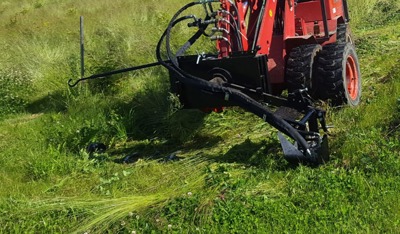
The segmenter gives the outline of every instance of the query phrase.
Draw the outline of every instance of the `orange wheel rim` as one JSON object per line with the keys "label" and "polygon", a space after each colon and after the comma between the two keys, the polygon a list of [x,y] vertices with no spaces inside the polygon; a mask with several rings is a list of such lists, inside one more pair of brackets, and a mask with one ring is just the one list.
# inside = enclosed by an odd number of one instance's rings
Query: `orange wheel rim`
{"label": "orange wheel rim", "polygon": [[359,77],[358,70],[356,65],[355,60],[352,56],[350,56],[347,58],[346,65],[346,81],[347,91],[349,95],[349,96],[352,100],[356,100],[358,96],[359,88]]}

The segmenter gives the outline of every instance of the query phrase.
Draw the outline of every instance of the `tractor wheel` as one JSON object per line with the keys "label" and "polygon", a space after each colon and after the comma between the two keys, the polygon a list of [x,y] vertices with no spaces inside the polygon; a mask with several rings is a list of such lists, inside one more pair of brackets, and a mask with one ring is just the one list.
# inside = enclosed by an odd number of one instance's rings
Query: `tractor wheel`
{"label": "tractor wheel", "polygon": [[349,42],[349,43],[353,44],[353,40],[351,31],[349,25],[345,23],[341,23],[343,24],[338,24],[337,27],[336,42],[339,43],[345,43]]}
{"label": "tractor wheel", "polygon": [[318,66],[316,70],[316,75],[318,83],[318,94],[321,99],[326,100],[331,100],[331,104],[338,105],[347,104],[351,106],[356,106],[360,103],[361,89],[361,77],[358,59],[354,46],[354,45],[348,42],[348,43],[335,44],[330,44],[323,47],[317,62]]}
{"label": "tractor wheel", "polygon": [[313,97],[315,96],[315,79],[313,79],[313,76],[315,68],[315,62],[317,54],[322,50],[321,45],[317,44],[308,44],[299,46],[292,49],[288,57],[286,66],[285,77],[289,93],[294,91],[294,90],[307,88],[309,90],[309,94]]}

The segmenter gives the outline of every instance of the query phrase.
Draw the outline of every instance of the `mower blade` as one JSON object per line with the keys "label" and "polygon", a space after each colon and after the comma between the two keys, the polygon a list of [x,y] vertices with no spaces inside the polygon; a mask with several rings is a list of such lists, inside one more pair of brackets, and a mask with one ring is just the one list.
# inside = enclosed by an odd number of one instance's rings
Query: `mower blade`
{"label": "mower blade", "polygon": [[328,136],[326,135],[325,134],[322,138],[319,148],[317,149],[318,161],[317,163],[319,164],[323,164],[329,161],[330,159],[330,154],[328,142]]}
{"label": "mower blade", "polygon": [[296,146],[291,143],[285,138],[281,132],[278,132],[278,137],[282,147],[284,155],[284,157],[288,162],[293,163],[297,163],[306,161],[310,161],[310,159],[303,154]]}

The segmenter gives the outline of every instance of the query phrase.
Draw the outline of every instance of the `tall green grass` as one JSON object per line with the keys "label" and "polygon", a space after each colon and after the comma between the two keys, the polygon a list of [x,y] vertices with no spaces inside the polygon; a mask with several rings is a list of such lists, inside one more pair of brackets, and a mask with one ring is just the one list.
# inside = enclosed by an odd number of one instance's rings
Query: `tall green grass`
{"label": "tall green grass", "polygon": [[349,0],[349,7],[351,22],[353,27],[360,28],[373,28],[377,26],[384,25],[391,22],[395,22],[399,19],[400,15],[399,9],[400,7],[400,3],[395,0],[367,0],[363,1],[357,0]]}
{"label": "tall green grass", "polygon": [[[108,70],[155,61],[154,50],[160,35],[174,12],[187,1],[99,1],[16,1],[0,2],[0,83],[0,228],[0,232],[10,233],[33,232],[122,232],[202,232],[206,233],[251,232],[256,229],[261,232],[398,232],[400,216],[398,204],[399,138],[399,41],[399,2],[394,0],[349,1],[353,28],[363,76],[363,102],[359,108],[329,109],[329,122],[335,125],[330,134],[332,161],[319,168],[297,167],[293,168],[284,161],[273,129],[251,114],[235,108],[207,115],[197,111],[178,111],[180,106],[175,97],[168,93],[168,73],[160,67],[118,76],[109,81],[86,82],[74,89],[67,88],[67,79],[79,77],[79,15],[85,16],[86,75]],[[88,154],[85,149],[89,142],[105,142],[109,148],[105,153]],[[178,44],[191,34],[182,25],[176,33]],[[129,154],[136,163],[120,164]],[[175,154],[182,159],[178,162],[165,160]],[[193,49],[193,53],[205,51],[203,45]]]}

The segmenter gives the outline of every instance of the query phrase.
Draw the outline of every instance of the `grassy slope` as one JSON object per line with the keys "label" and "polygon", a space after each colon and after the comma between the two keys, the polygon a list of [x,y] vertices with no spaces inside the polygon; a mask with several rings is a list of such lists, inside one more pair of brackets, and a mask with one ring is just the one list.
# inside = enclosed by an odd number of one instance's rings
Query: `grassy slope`
{"label": "grassy slope", "polygon": [[[396,232],[400,225],[399,188],[400,155],[399,134],[400,61],[399,4],[395,1],[351,1],[354,16],[353,25],[363,76],[363,104],[354,109],[329,110],[329,122],[336,126],[331,132],[332,162],[318,168],[303,167],[291,168],[282,159],[274,131],[255,117],[238,109],[230,109],[221,114],[206,115],[195,111],[177,111],[178,105],[168,93],[167,73],[160,69],[151,69],[138,73],[114,78],[113,82],[90,83],[73,90],[67,90],[65,81],[78,75],[77,19],[80,14],[85,15],[87,47],[87,74],[129,65],[154,61],[153,50],[159,35],[171,15],[184,1],[166,1],[161,4],[155,1],[128,3],[121,1],[43,1],[32,3],[26,1],[0,2],[1,37],[0,76],[1,81],[0,122],[0,232],[48,232],[95,231],[148,232],[152,230],[194,232],[247,232],[256,228],[261,232],[338,232]],[[83,148],[91,141],[102,141],[111,146],[107,153],[89,157]],[[139,151],[138,162],[126,165],[117,163],[122,157]],[[182,161],[165,163],[159,160],[178,150]]]}

